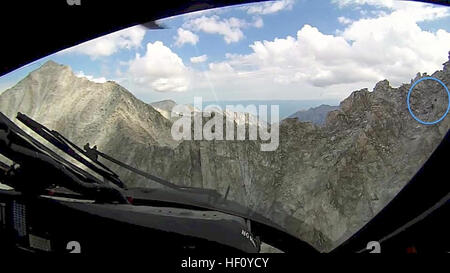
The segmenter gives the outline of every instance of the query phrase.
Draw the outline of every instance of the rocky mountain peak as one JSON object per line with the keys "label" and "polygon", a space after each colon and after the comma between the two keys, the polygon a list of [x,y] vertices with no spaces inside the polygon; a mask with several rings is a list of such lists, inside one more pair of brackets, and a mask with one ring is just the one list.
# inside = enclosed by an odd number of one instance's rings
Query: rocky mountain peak
{"label": "rocky mountain peak", "polygon": [[345,112],[352,111],[354,111],[358,109],[367,105],[369,99],[368,98],[370,94],[367,87],[362,89],[358,90],[351,93],[350,96],[343,100],[340,104],[340,109]]}
{"label": "rocky mountain peak", "polygon": [[59,64],[52,60],[49,60],[45,62],[41,67],[42,70],[42,68],[53,67],[69,67],[61,64]]}
{"label": "rocky mountain peak", "polygon": [[161,145],[176,145],[175,141],[170,137],[170,128],[171,122],[166,119],[157,111],[147,104],[139,100],[127,90],[114,82],[98,83],[90,81],[86,78],[76,76],[70,67],[52,61],[48,61],[32,72],[17,84],[0,95],[0,111],[14,120],[17,112],[21,112],[51,128],[59,131],[68,138],[72,138],[75,142],[82,145],[86,142],[96,140],[100,146],[103,141],[111,141],[109,134],[118,134],[126,135],[130,132],[135,132],[128,136],[130,142],[157,143]]}
{"label": "rocky mountain peak", "polygon": [[[271,152],[262,152],[256,141],[183,141],[174,143],[170,134],[171,122],[149,105],[139,100],[118,84],[97,84],[67,72],[67,67],[49,61],[28,77],[0,95],[0,111],[13,118],[19,110],[50,128],[58,131],[78,145],[83,145],[87,142],[97,145],[100,150],[138,168],[181,185],[216,189],[224,194],[230,186],[228,198],[239,202],[270,218],[322,251],[330,250],[358,230],[383,208],[413,176],[428,158],[450,128],[450,117],[446,118],[436,125],[430,126],[420,124],[410,115],[406,106],[407,84],[397,88],[390,87],[388,80],[377,83],[372,93],[366,88],[355,91],[341,102],[339,109],[328,112],[326,124],[321,127],[309,122],[300,122],[296,119],[287,119],[280,126],[280,144],[278,150]],[[153,187],[153,183],[113,168],[129,186]],[[431,101],[439,101],[442,88],[429,84],[430,88],[418,88],[415,93],[419,98],[428,96]],[[450,70],[448,61],[442,70],[432,74],[448,85],[450,81]],[[431,112],[420,99],[415,108],[424,112]],[[172,105],[174,101],[163,101],[163,105]]]}
{"label": "rocky mountain peak", "polygon": [[446,61],[443,65],[443,70],[446,71],[450,71],[450,52],[449,50],[448,57],[447,63]]}
{"label": "rocky mountain peak", "polygon": [[373,90],[375,92],[383,92],[388,91],[391,87],[389,81],[386,79],[385,79],[381,81],[377,82]]}
{"label": "rocky mountain peak", "polygon": [[58,73],[67,73],[74,75],[71,68],[70,67],[65,65],[59,64],[51,60],[47,60],[42,66],[35,70],[30,73],[30,75],[43,74],[49,76],[54,76],[51,74]]}

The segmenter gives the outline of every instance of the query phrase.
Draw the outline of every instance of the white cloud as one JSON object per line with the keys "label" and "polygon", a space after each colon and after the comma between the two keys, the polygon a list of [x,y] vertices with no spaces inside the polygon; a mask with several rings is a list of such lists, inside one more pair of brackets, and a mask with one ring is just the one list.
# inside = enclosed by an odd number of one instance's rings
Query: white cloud
{"label": "white cloud", "polygon": [[189,43],[193,45],[195,45],[199,40],[199,36],[190,31],[182,28],[178,28],[177,33],[178,34],[174,37],[175,39],[175,45],[177,46],[181,46],[185,44],[185,43]]}
{"label": "white cloud", "polygon": [[225,42],[228,43],[237,42],[242,39],[244,35],[240,28],[242,27],[242,21],[238,19],[233,17],[229,19],[220,20],[218,16],[215,15],[210,17],[203,16],[198,18],[194,18],[186,23],[186,26],[197,31],[201,31],[212,34],[218,34],[223,35]]}
{"label": "white cloud", "polygon": [[191,63],[201,63],[206,61],[207,59],[207,55],[200,55],[202,56],[191,57],[190,59]]}
{"label": "white cloud", "polygon": [[379,7],[392,8],[397,4],[394,2],[400,2],[402,1],[394,0],[332,0],[332,2],[336,4],[340,7],[345,7],[353,5],[353,6],[368,5]]}
{"label": "white cloud", "polygon": [[183,27],[190,29],[194,31],[200,31],[211,34],[217,34],[222,35],[226,43],[228,44],[239,41],[245,37],[242,31],[242,28],[252,27],[256,27],[258,28],[263,26],[263,22],[260,17],[256,17],[254,22],[247,22],[246,20],[240,19],[233,17],[225,19],[221,19],[217,14],[212,16],[203,16],[191,19],[184,23]]}
{"label": "white cloud", "polygon": [[250,45],[252,53],[245,55],[236,55],[228,54],[226,61],[219,63],[211,63],[209,67],[208,76],[218,82],[221,77],[226,85],[232,78],[235,83],[242,79],[248,84],[270,80],[275,84],[289,86],[302,86],[319,87],[325,90],[330,89],[342,98],[352,91],[348,86],[370,87],[380,80],[387,78],[394,86],[408,81],[415,76],[416,72],[426,72],[431,73],[442,68],[442,64],[447,58],[450,47],[450,33],[442,29],[432,32],[421,29],[418,22],[449,16],[449,8],[436,7],[417,3],[411,3],[403,7],[397,7],[388,14],[380,14],[376,17],[360,19],[348,23],[344,30],[338,32],[334,35],[325,34],[313,26],[305,25],[298,31],[296,36],[288,36],[284,38],[276,38],[271,41],[256,41]]}
{"label": "white cloud", "polygon": [[[377,9],[378,10],[371,10],[370,13],[379,16],[387,16],[386,9],[392,11],[399,11],[404,13],[408,13],[412,17],[416,17],[413,19],[417,22],[424,21],[433,20],[445,17],[449,15],[449,9],[446,7],[440,6],[424,3],[408,1],[390,0],[333,0],[332,2],[336,4],[341,8],[352,6],[359,9],[363,5],[367,5]],[[360,12],[363,15],[367,15],[369,12],[366,10],[361,9]]]}
{"label": "white cloud", "polygon": [[105,77],[103,77],[95,78],[95,77],[91,75],[87,75],[82,71],[80,71],[78,72],[74,75],[78,77],[82,77],[86,78],[91,81],[98,83],[105,83],[107,81]]}
{"label": "white cloud", "polygon": [[160,41],[155,41],[157,42],[147,44],[145,56],[136,55],[135,59],[130,60],[128,74],[131,81],[143,87],[150,88],[155,91],[163,92],[172,91],[179,92],[186,91],[189,85],[189,71],[179,56],[173,52]]}
{"label": "white cloud", "polygon": [[[226,13],[236,8],[233,6],[224,6],[226,7],[221,7],[209,9],[207,9],[191,12],[181,15],[185,20],[186,20],[198,17],[205,16],[218,15]],[[164,20],[166,19],[161,19]]]}
{"label": "white cloud", "polygon": [[276,13],[282,10],[291,10],[294,4],[294,0],[279,0],[277,1],[269,1],[262,3],[252,4],[248,6],[243,7],[247,12],[249,14],[259,14],[263,15]]}
{"label": "white cloud", "polygon": [[216,73],[233,73],[234,71],[234,70],[229,63],[225,62],[221,62],[217,63],[210,63],[209,66],[210,71]]}
{"label": "white cloud", "polygon": [[[179,91],[191,89],[207,95],[225,93],[227,98],[273,98],[275,89],[279,98],[287,99],[291,98],[318,99],[330,98],[343,99],[352,91],[364,87],[372,88],[377,81],[387,78],[394,86],[404,82],[409,82],[418,71],[431,73],[442,68],[442,64],[447,58],[450,47],[450,33],[444,30],[426,31],[420,27],[419,23],[449,16],[450,9],[413,2],[398,4],[394,3],[392,9],[387,1],[381,12],[369,12],[364,16],[372,16],[353,20],[343,17],[337,20],[343,24],[341,29],[333,34],[326,34],[314,26],[305,25],[290,36],[258,41],[250,44],[251,53],[242,55],[236,54],[226,54],[226,60],[209,63],[204,72],[186,68],[180,58],[160,43],[157,49],[147,50],[146,55],[130,62],[130,78],[144,87],[159,91]],[[224,19],[217,16],[203,16],[188,19],[183,26],[184,29],[222,35],[228,43],[241,40],[243,36],[242,29],[246,27],[255,27],[250,22],[234,18]],[[204,56],[197,56],[190,59],[192,63],[202,60]],[[157,63],[147,66],[152,60]],[[152,51],[152,57],[147,56]]]}
{"label": "white cloud", "polygon": [[257,27],[255,28],[259,28],[263,27],[264,24],[262,18],[260,17],[256,17],[254,23],[253,21],[252,26]]}
{"label": "white cloud", "polygon": [[348,25],[348,24],[352,23],[352,20],[343,16],[339,16],[341,17],[338,17],[338,22],[344,25]]}
{"label": "white cloud", "polygon": [[146,31],[144,27],[140,26],[136,26],[122,30],[94,39],[73,47],[64,50],[60,53],[74,53],[87,55],[94,59],[101,57],[109,56],[117,52],[122,49],[128,49],[139,48],[144,37]]}

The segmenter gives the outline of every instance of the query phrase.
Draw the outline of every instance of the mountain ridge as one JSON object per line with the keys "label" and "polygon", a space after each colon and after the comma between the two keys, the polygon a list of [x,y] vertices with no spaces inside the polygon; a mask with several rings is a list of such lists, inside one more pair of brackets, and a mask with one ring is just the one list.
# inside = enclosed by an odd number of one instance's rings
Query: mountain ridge
{"label": "mountain ridge", "polygon": [[[260,152],[261,141],[205,141],[172,141],[170,133],[171,122],[151,106],[140,101],[127,90],[116,83],[91,83],[86,79],[75,78],[70,68],[52,62],[34,71],[13,87],[0,94],[0,110],[12,119],[19,110],[49,127],[58,131],[78,145],[83,145],[87,142],[97,145],[100,150],[138,168],[182,185],[213,188],[222,193],[230,186],[228,198],[244,204],[281,224],[296,235],[321,251],[328,251],[350,236],[381,210],[410,179],[430,155],[450,127],[450,117],[433,126],[423,125],[414,120],[407,109],[406,98],[410,84],[404,84],[397,88],[392,88],[387,80],[378,82],[372,92],[365,88],[355,91],[340,103],[339,108],[328,112],[323,126],[291,119],[284,120],[280,125],[280,147],[272,152]],[[421,97],[442,101],[441,90],[429,84],[418,87],[410,102],[422,117],[438,116],[443,107],[437,102],[431,107]],[[111,166],[129,186],[154,187],[152,183]],[[432,74],[449,86],[450,80],[450,69],[445,64],[443,69]]]}
{"label": "mountain ridge", "polygon": [[329,112],[332,111],[336,110],[340,107],[338,106],[332,106],[330,105],[322,104],[316,107],[312,107],[306,110],[300,110],[289,116],[288,118],[295,118],[299,120],[300,121],[309,121],[317,125],[321,126],[325,124],[326,117]]}

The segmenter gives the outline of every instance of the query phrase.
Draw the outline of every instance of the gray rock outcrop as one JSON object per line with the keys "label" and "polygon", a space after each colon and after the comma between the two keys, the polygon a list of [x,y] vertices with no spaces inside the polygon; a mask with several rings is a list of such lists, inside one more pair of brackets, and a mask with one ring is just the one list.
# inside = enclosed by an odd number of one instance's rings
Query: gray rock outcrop
{"label": "gray rock outcrop", "polygon": [[[274,220],[321,251],[329,251],[359,229],[386,205],[410,179],[428,158],[450,127],[450,117],[446,118],[436,125],[429,126],[418,123],[408,112],[406,98],[410,84],[404,84],[398,88],[392,88],[387,80],[379,82],[372,91],[365,89],[355,91],[339,105],[339,109],[328,112],[323,126],[318,126],[311,122],[301,122],[295,119],[286,119],[280,125],[280,147],[272,152],[260,152],[260,141],[174,141],[170,136],[171,121],[165,118],[151,106],[140,101],[124,88],[113,82],[99,84],[75,77],[68,67],[49,62],[0,95],[0,110],[12,119],[19,110],[49,127],[58,131],[81,146],[88,142],[96,144],[100,150],[136,167],[179,184],[217,189],[223,194],[230,185],[229,198],[248,206]],[[411,99],[412,107],[418,116],[428,120],[440,116],[447,105],[447,97],[438,86],[428,83],[417,87]],[[129,185],[150,187],[155,184],[113,167]],[[450,82],[450,70],[446,69],[432,74],[448,86]]]}

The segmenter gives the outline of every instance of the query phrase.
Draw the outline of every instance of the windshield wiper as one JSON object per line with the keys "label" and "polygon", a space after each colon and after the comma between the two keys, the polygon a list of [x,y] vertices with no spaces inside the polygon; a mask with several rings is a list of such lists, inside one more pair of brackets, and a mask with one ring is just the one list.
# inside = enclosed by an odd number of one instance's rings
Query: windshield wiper
{"label": "windshield wiper", "polygon": [[186,191],[198,193],[202,193],[209,194],[215,197],[222,197],[216,190],[211,189],[197,188],[193,187],[181,186],[175,184],[169,181],[153,175],[137,169],[110,156],[97,150],[96,146],[95,148],[90,148],[89,143],[84,146],[87,155],[92,156],[91,160],[97,160],[97,157],[100,156],[105,159],[111,162],[128,170],[146,178],[153,181],[170,188],[176,190]]}
{"label": "windshield wiper", "polygon": [[[206,194],[212,197],[218,198],[222,198],[222,195],[215,190],[211,189],[198,188],[192,187],[180,186],[156,176],[137,169],[110,156],[97,150],[95,145],[92,149],[87,142],[83,150],[55,130],[51,130],[27,116],[19,112],[17,115],[17,119],[45,139],[90,169],[99,174],[108,180],[122,188],[125,188],[125,184],[120,180],[119,176],[99,161],[98,160],[98,156],[99,156],[119,166],[146,178],[174,190],[197,193]],[[79,154],[81,154],[90,159],[95,165],[84,158]]]}
{"label": "windshield wiper", "polygon": [[[1,134],[5,134],[3,139],[10,141],[12,140],[19,145],[33,149],[38,149],[42,153],[49,155],[57,160],[66,166],[70,165],[77,175],[78,176],[91,183],[105,183],[98,180],[96,177],[75,165],[74,165],[69,162],[64,158],[53,151],[29,135],[25,132],[13,122],[7,118],[4,114],[0,112],[0,125],[3,132],[0,131],[0,139],[2,136]],[[9,152],[0,150],[0,152],[4,153]],[[15,134],[9,134],[9,132],[13,132]]]}
{"label": "windshield wiper", "polygon": [[15,163],[11,166],[4,168],[6,164],[1,164],[1,169],[0,178],[6,185],[10,186],[26,195],[32,196],[44,194],[46,189],[54,185],[58,185],[83,195],[101,202],[108,202],[125,204],[129,203],[120,190],[98,179],[92,175],[69,162],[26,133],[0,112],[0,152]]}
{"label": "windshield wiper", "polygon": [[[17,115],[17,119],[23,123],[28,127],[52,144],[79,162],[95,172],[99,174],[109,181],[122,188],[126,188],[125,187],[124,183],[120,180],[118,175],[111,170],[100,162],[91,158],[88,154],[80,148],[57,132],[57,131],[48,129],[48,128],[25,115],[19,112]],[[100,168],[90,162],[81,156],[80,154],[84,155],[97,164]]]}

